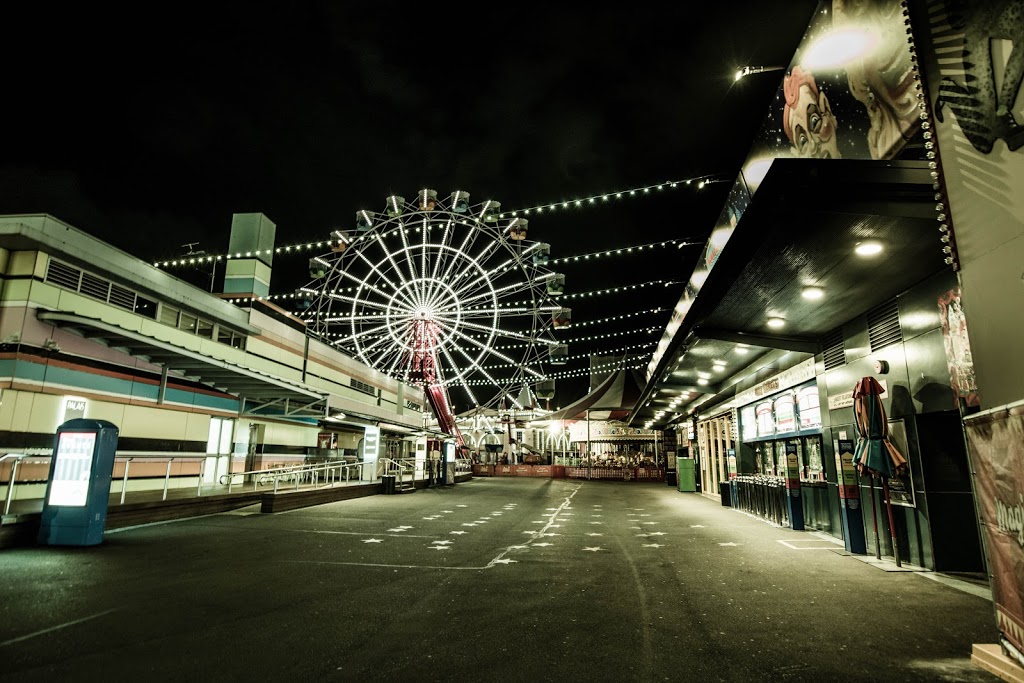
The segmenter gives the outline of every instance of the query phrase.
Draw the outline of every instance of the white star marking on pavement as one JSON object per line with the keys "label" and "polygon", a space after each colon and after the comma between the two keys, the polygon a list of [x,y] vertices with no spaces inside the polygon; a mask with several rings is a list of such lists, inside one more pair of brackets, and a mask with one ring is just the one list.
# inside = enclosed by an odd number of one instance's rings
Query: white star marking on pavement
{"label": "white star marking on pavement", "polygon": [[586,547],[582,549],[585,551],[597,552],[602,550],[602,548],[598,547]]}
{"label": "white star marking on pavement", "polygon": [[455,512],[451,510],[442,510],[442,514],[443,513],[449,514]]}
{"label": "white star marking on pavement", "polygon": [[380,539],[371,538],[369,539],[363,539],[362,542],[367,543],[380,543],[383,541]]}
{"label": "white star marking on pavement", "polygon": [[690,528],[705,528],[705,525],[700,524],[696,524],[694,525],[690,525]]}
{"label": "white star marking on pavement", "polygon": [[462,535],[468,532],[465,531],[451,531],[448,533],[455,535]]}
{"label": "white star marking on pavement", "polygon": [[413,526],[405,525],[401,525],[397,528],[409,529],[413,529],[414,528]]}
{"label": "white star marking on pavement", "polygon": [[602,525],[603,523],[604,522],[597,521],[593,521],[589,523],[592,525]]}
{"label": "white star marking on pavement", "polygon": [[658,524],[658,522],[652,521],[643,521],[645,522],[641,522],[641,524],[648,525],[653,525]]}
{"label": "white star marking on pavement", "polygon": [[431,546],[431,549],[444,551],[449,550],[451,549],[447,546],[433,545],[435,546]]}
{"label": "white star marking on pavement", "polygon": [[551,524],[550,526],[549,524],[549,528],[561,528],[562,525],[555,524]]}
{"label": "white star marking on pavement", "polygon": [[472,523],[462,523],[462,526],[474,526],[478,525],[474,522],[470,522]]}
{"label": "white star marking on pavement", "polygon": [[647,537],[651,534],[641,533],[640,534],[636,534],[635,536],[640,537]]}
{"label": "white star marking on pavement", "polygon": [[718,543],[719,546],[727,546],[734,547],[739,545],[733,542],[728,542],[726,543]]}
{"label": "white star marking on pavement", "polygon": [[459,504],[455,506],[457,507],[464,508],[468,506],[463,504]]}
{"label": "white star marking on pavement", "polygon": [[651,536],[657,536],[666,535],[665,532],[652,532],[647,535]]}
{"label": "white star marking on pavement", "polygon": [[519,561],[508,559],[509,558],[504,558],[502,559],[496,560],[495,559],[494,564],[503,564],[516,563]]}
{"label": "white star marking on pavement", "polygon": [[529,530],[528,531],[524,531],[521,533],[527,534],[534,535],[538,533],[539,532]]}
{"label": "white star marking on pavement", "polygon": [[433,544],[440,545],[447,545],[452,543],[452,541],[446,540],[435,540],[437,541],[432,541]]}
{"label": "white star marking on pavement", "polygon": [[661,544],[654,543],[650,544],[644,544],[643,547],[656,548],[665,547]]}
{"label": "white star marking on pavement", "polygon": [[552,532],[548,532],[546,533],[542,533],[538,534],[539,536],[550,537],[561,535],[558,533]]}
{"label": "white star marking on pavement", "polygon": [[407,530],[404,528],[392,528],[387,530],[387,531],[392,532],[403,532]]}
{"label": "white star marking on pavement", "polygon": [[596,537],[603,536],[603,533],[591,532],[587,534],[585,534],[592,537]]}

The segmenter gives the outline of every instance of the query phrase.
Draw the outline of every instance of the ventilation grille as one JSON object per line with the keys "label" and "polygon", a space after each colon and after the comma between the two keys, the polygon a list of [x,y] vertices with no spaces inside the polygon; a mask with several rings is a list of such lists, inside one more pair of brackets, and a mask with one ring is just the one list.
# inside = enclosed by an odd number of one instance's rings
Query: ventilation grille
{"label": "ventilation grille", "polygon": [[825,337],[821,342],[823,350],[824,367],[826,371],[845,365],[846,361],[845,356],[845,346],[842,331],[841,329],[837,329]]}
{"label": "ventilation grille", "polygon": [[115,284],[107,280],[60,261],[51,258],[48,262],[46,275],[44,281],[108,303],[112,305],[132,311],[136,309],[137,293]]}
{"label": "ventilation grille", "polygon": [[899,318],[898,304],[894,299],[867,313],[868,330],[871,353],[885,347],[903,341]]}
{"label": "ventilation grille", "polygon": [[358,391],[374,396],[376,395],[375,388],[371,385],[354,378],[350,378],[350,387]]}
{"label": "ventilation grille", "polygon": [[56,260],[50,259],[48,265],[45,281],[56,285],[62,287],[78,291],[82,273],[80,269],[74,267]]}

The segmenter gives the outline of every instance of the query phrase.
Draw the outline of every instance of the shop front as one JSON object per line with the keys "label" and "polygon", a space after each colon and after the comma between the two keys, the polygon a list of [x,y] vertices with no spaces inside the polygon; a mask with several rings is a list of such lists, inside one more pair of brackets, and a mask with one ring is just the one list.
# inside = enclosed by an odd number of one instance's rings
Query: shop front
{"label": "shop front", "polygon": [[828,485],[824,457],[821,414],[817,381],[814,377],[814,359],[809,358],[796,366],[738,394],[736,398],[740,438],[736,504],[741,508],[795,529],[832,530]]}

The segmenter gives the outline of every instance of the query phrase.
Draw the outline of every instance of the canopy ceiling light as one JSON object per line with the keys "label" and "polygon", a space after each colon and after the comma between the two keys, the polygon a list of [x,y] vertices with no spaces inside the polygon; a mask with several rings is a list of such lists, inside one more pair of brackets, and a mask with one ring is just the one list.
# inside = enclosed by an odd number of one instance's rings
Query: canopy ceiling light
{"label": "canopy ceiling light", "polygon": [[865,241],[857,244],[855,248],[855,253],[861,256],[873,256],[879,254],[883,249],[882,244],[876,241]]}
{"label": "canopy ceiling light", "polygon": [[803,288],[801,294],[803,298],[810,300],[817,300],[823,298],[824,294],[824,290],[822,288],[815,286],[808,286]]}
{"label": "canopy ceiling light", "polygon": [[772,328],[778,329],[785,325],[785,320],[780,317],[770,317],[767,321],[767,325]]}

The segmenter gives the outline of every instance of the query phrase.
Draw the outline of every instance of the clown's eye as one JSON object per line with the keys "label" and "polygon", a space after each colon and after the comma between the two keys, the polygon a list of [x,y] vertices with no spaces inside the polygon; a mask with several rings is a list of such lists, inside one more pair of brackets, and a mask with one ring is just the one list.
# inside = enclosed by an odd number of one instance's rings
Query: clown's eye
{"label": "clown's eye", "polygon": [[809,119],[809,126],[811,131],[817,133],[820,131],[822,121],[822,117],[817,113],[813,113]]}

